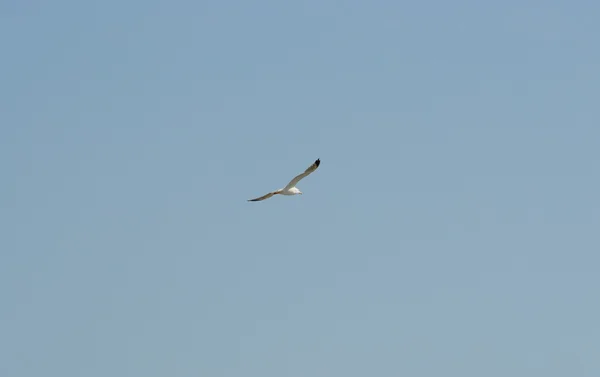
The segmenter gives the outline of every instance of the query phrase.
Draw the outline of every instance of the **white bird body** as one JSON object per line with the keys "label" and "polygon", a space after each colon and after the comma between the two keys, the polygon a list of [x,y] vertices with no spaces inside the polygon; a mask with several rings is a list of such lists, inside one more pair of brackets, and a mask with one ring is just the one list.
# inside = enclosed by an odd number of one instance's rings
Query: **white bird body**
{"label": "white bird body", "polygon": [[298,188],[294,187],[291,188],[287,190],[281,189],[277,191],[281,191],[278,193],[282,195],[286,195],[290,196],[293,195],[302,194],[302,193]]}
{"label": "white bird body", "polygon": [[296,186],[299,181],[307,176],[313,172],[319,167],[320,163],[320,159],[317,159],[313,164],[302,173],[295,177],[283,188],[269,193],[257,198],[248,200],[249,201],[261,201],[269,198],[274,195],[280,194],[281,195],[290,196],[299,194],[301,195],[303,194]]}

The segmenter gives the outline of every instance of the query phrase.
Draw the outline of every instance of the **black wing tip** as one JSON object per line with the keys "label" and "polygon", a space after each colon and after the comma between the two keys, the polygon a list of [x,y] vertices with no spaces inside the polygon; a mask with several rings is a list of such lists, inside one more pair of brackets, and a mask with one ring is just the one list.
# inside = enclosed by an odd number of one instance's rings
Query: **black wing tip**
{"label": "black wing tip", "polygon": [[320,158],[318,158],[315,162],[316,166],[319,167],[320,163]]}

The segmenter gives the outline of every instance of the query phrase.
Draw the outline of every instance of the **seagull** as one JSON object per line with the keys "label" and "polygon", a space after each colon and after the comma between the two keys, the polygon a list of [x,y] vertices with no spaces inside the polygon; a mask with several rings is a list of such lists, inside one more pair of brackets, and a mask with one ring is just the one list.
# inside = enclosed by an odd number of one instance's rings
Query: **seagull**
{"label": "seagull", "polygon": [[273,196],[278,194],[285,195],[295,195],[299,194],[302,195],[302,193],[299,189],[295,187],[298,183],[301,180],[313,172],[319,167],[320,163],[320,159],[317,159],[313,164],[302,173],[293,178],[285,187],[269,193],[263,196],[253,199],[247,201],[261,201],[269,198]]}

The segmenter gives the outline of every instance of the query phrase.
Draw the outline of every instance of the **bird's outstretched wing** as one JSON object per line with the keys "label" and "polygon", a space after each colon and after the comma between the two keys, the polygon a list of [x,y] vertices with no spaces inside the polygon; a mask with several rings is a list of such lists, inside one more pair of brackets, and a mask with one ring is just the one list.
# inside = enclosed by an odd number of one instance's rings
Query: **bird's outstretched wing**
{"label": "bird's outstretched wing", "polygon": [[280,190],[276,190],[278,191],[271,192],[267,194],[257,198],[248,200],[249,201],[261,201],[269,198],[273,196],[274,195],[278,194],[282,191]]}
{"label": "bird's outstretched wing", "polygon": [[313,164],[302,173],[293,178],[287,185],[283,190],[287,190],[291,188],[296,186],[299,181],[307,176],[313,172],[319,167],[320,163],[320,159],[317,159]]}

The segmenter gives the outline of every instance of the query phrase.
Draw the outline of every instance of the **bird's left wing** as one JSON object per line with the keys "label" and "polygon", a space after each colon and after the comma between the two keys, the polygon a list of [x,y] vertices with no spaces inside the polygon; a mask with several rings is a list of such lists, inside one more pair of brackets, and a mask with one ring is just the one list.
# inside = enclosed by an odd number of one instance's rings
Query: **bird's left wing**
{"label": "bird's left wing", "polygon": [[313,172],[319,167],[320,163],[320,159],[317,159],[313,164],[302,173],[293,178],[287,185],[283,190],[287,190],[288,189],[296,186],[299,181],[307,176]]}
{"label": "bird's left wing", "polygon": [[276,190],[278,191],[271,192],[260,197],[254,199],[250,199],[247,201],[261,201],[269,198],[273,196],[274,195],[278,194],[282,191],[280,190]]}

